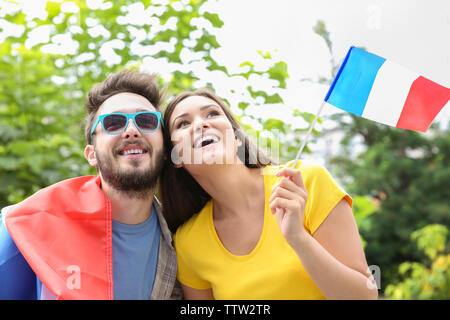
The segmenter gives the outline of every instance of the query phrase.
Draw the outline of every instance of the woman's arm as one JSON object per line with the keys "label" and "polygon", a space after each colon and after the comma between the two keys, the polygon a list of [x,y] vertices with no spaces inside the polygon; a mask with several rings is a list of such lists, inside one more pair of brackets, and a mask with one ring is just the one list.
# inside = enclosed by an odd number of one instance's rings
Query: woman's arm
{"label": "woman's arm", "polygon": [[181,284],[182,290],[183,290],[184,298],[187,300],[214,300],[213,294],[212,293],[212,289],[205,289],[203,290],[191,288],[191,287]]}
{"label": "woman's arm", "polygon": [[312,236],[304,229],[303,222],[304,211],[308,195],[299,170],[288,168],[284,168],[279,172],[279,176],[285,176],[290,178],[284,178],[275,186],[270,200],[272,212],[275,213],[283,236],[298,255],[304,267],[312,279],[327,299],[377,299],[378,295],[377,289],[373,282],[373,277],[366,273],[368,269],[356,224],[351,208],[344,199],[339,202]]}
{"label": "woman's arm", "polygon": [[345,200],[341,200],[330,213],[325,220],[311,237],[308,233],[305,237],[300,237],[291,245],[300,258],[305,269],[321,291],[328,299],[377,299],[378,295],[377,287],[373,283],[373,278],[371,273],[367,273],[368,267],[353,214],[349,205]]}

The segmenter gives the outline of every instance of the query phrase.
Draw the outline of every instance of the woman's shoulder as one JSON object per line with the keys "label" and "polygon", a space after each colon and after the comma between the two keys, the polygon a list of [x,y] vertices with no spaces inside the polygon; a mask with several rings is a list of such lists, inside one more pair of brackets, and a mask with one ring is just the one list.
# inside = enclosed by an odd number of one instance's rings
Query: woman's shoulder
{"label": "woman's shoulder", "polygon": [[197,239],[200,235],[205,233],[205,228],[209,228],[209,218],[212,211],[212,200],[209,200],[201,210],[197,213],[193,215],[178,228],[175,234],[174,239],[176,241],[182,239],[184,243],[184,241],[190,239]]}

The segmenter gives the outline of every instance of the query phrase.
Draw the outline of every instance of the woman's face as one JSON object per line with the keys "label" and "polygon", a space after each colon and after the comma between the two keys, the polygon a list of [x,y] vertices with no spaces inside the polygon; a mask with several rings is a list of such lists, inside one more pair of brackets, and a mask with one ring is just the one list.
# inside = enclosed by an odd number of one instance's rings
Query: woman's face
{"label": "woman's face", "polygon": [[232,125],[223,110],[218,103],[211,99],[201,96],[193,96],[186,98],[176,105],[169,120],[169,130],[174,147],[172,151],[171,158],[176,167],[184,166],[190,173],[197,168],[194,165],[229,164],[242,163],[237,156],[237,148],[242,143],[236,139]]}

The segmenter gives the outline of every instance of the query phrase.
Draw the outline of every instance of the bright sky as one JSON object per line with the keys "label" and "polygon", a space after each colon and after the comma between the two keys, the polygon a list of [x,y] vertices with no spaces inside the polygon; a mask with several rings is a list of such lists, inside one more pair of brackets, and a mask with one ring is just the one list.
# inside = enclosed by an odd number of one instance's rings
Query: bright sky
{"label": "bright sky", "polygon": [[[329,86],[300,81],[303,77],[316,79],[321,75],[329,78],[331,57],[324,41],[312,31],[317,20],[324,20],[333,44],[334,59],[339,62],[344,58],[350,46],[363,46],[369,51],[394,61],[446,87],[450,87],[450,1],[446,0],[323,0],[305,1],[283,0],[220,0],[216,7],[225,23],[217,37],[222,46],[217,56],[229,65],[235,66],[244,60],[256,60],[256,50],[267,50],[280,60],[287,62],[290,79],[287,90],[283,96],[284,103],[315,114],[321,105]],[[312,154],[301,157],[323,164],[326,157],[336,153],[338,148],[337,140],[339,133],[318,140],[317,144],[309,144]],[[435,121],[441,121],[441,127],[446,128],[450,117],[450,101],[437,116]],[[343,111],[327,105],[321,115],[326,115]],[[331,128],[335,125],[330,121],[324,121],[323,128]],[[361,145],[356,144],[353,151],[356,155],[360,151]],[[274,110],[270,109],[266,112],[273,115]]]}
{"label": "bright sky", "polygon": [[[275,56],[288,63],[290,77],[290,89],[284,101],[288,104],[295,104],[305,110],[316,112],[329,86],[312,85],[306,82],[300,83],[300,78],[317,78],[319,74],[329,78],[330,66],[330,57],[324,41],[312,32],[313,27],[319,19],[323,20],[331,36],[336,61],[340,62],[351,45],[364,46],[369,51],[394,61],[446,87],[450,87],[450,0],[426,0],[325,0],[303,1],[285,0],[220,0],[217,7],[225,24],[217,37],[222,46],[219,57],[231,65],[237,65],[245,59],[252,60],[257,50],[277,51]],[[448,104],[437,118],[441,119],[450,119],[450,107]]]}
{"label": "bright sky", "polygon": [[[205,8],[218,13],[225,24],[216,35],[221,48],[213,53],[213,57],[232,72],[238,72],[237,66],[246,60],[256,63],[263,59],[257,54],[258,50],[269,51],[276,60],[281,60],[287,63],[290,76],[287,89],[282,94],[285,104],[312,113],[316,113],[328,89],[328,85],[322,85],[300,80],[307,78],[317,79],[321,76],[330,78],[330,55],[324,41],[313,32],[313,27],[319,19],[324,21],[330,34],[333,45],[334,59],[338,62],[342,61],[350,45],[363,46],[369,51],[394,61],[446,87],[450,87],[450,0],[319,0],[309,1],[287,0],[219,0],[210,2]],[[291,121],[288,114],[283,112],[283,106],[258,106],[255,113],[264,118],[275,116],[287,122]],[[215,84],[219,95],[226,96],[226,91],[230,89],[230,83],[220,71],[209,74],[205,74],[204,78]],[[149,58],[143,61],[150,69],[163,75],[171,72],[170,66],[154,61],[148,52]],[[44,14],[37,4],[43,0],[13,0],[9,2],[25,2],[24,9],[35,15]],[[112,49],[123,45],[120,40],[110,42],[110,48],[104,48],[104,55],[110,55],[111,62],[116,58]],[[436,121],[443,120],[444,126],[450,117],[450,102],[437,116]],[[138,20],[141,10],[137,1],[128,19]],[[108,6],[108,1],[96,0],[87,0],[89,6]],[[342,111],[328,105],[322,113],[324,115]],[[232,86],[238,88],[246,88],[237,79]],[[59,49],[74,50],[70,45],[61,45]],[[70,4],[66,4],[65,10],[76,10]],[[257,131],[259,124],[249,121]],[[308,123],[298,123],[298,127],[305,127]],[[165,2],[168,0],[154,0],[154,2]],[[95,32],[109,32],[99,29]],[[322,125],[327,128],[327,122]],[[60,39],[63,44],[65,39]]]}

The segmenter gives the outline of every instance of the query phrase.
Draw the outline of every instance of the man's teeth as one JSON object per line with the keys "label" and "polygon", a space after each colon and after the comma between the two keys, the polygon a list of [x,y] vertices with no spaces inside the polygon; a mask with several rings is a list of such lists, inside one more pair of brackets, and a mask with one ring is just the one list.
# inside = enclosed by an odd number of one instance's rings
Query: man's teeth
{"label": "man's teeth", "polygon": [[141,149],[130,149],[132,150],[127,150],[123,152],[123,155],[136,154],[142,154],[143,152],[143,150]]}
{"label": "man's teeth", "polygon": [[199,148],[202,147],[202,143],[205,141],[212,140],[213,142],[211,143],[215,143],[219,141],[218,137],[214,136],[204,136],[197,140],[194,146],[195,148]]}

